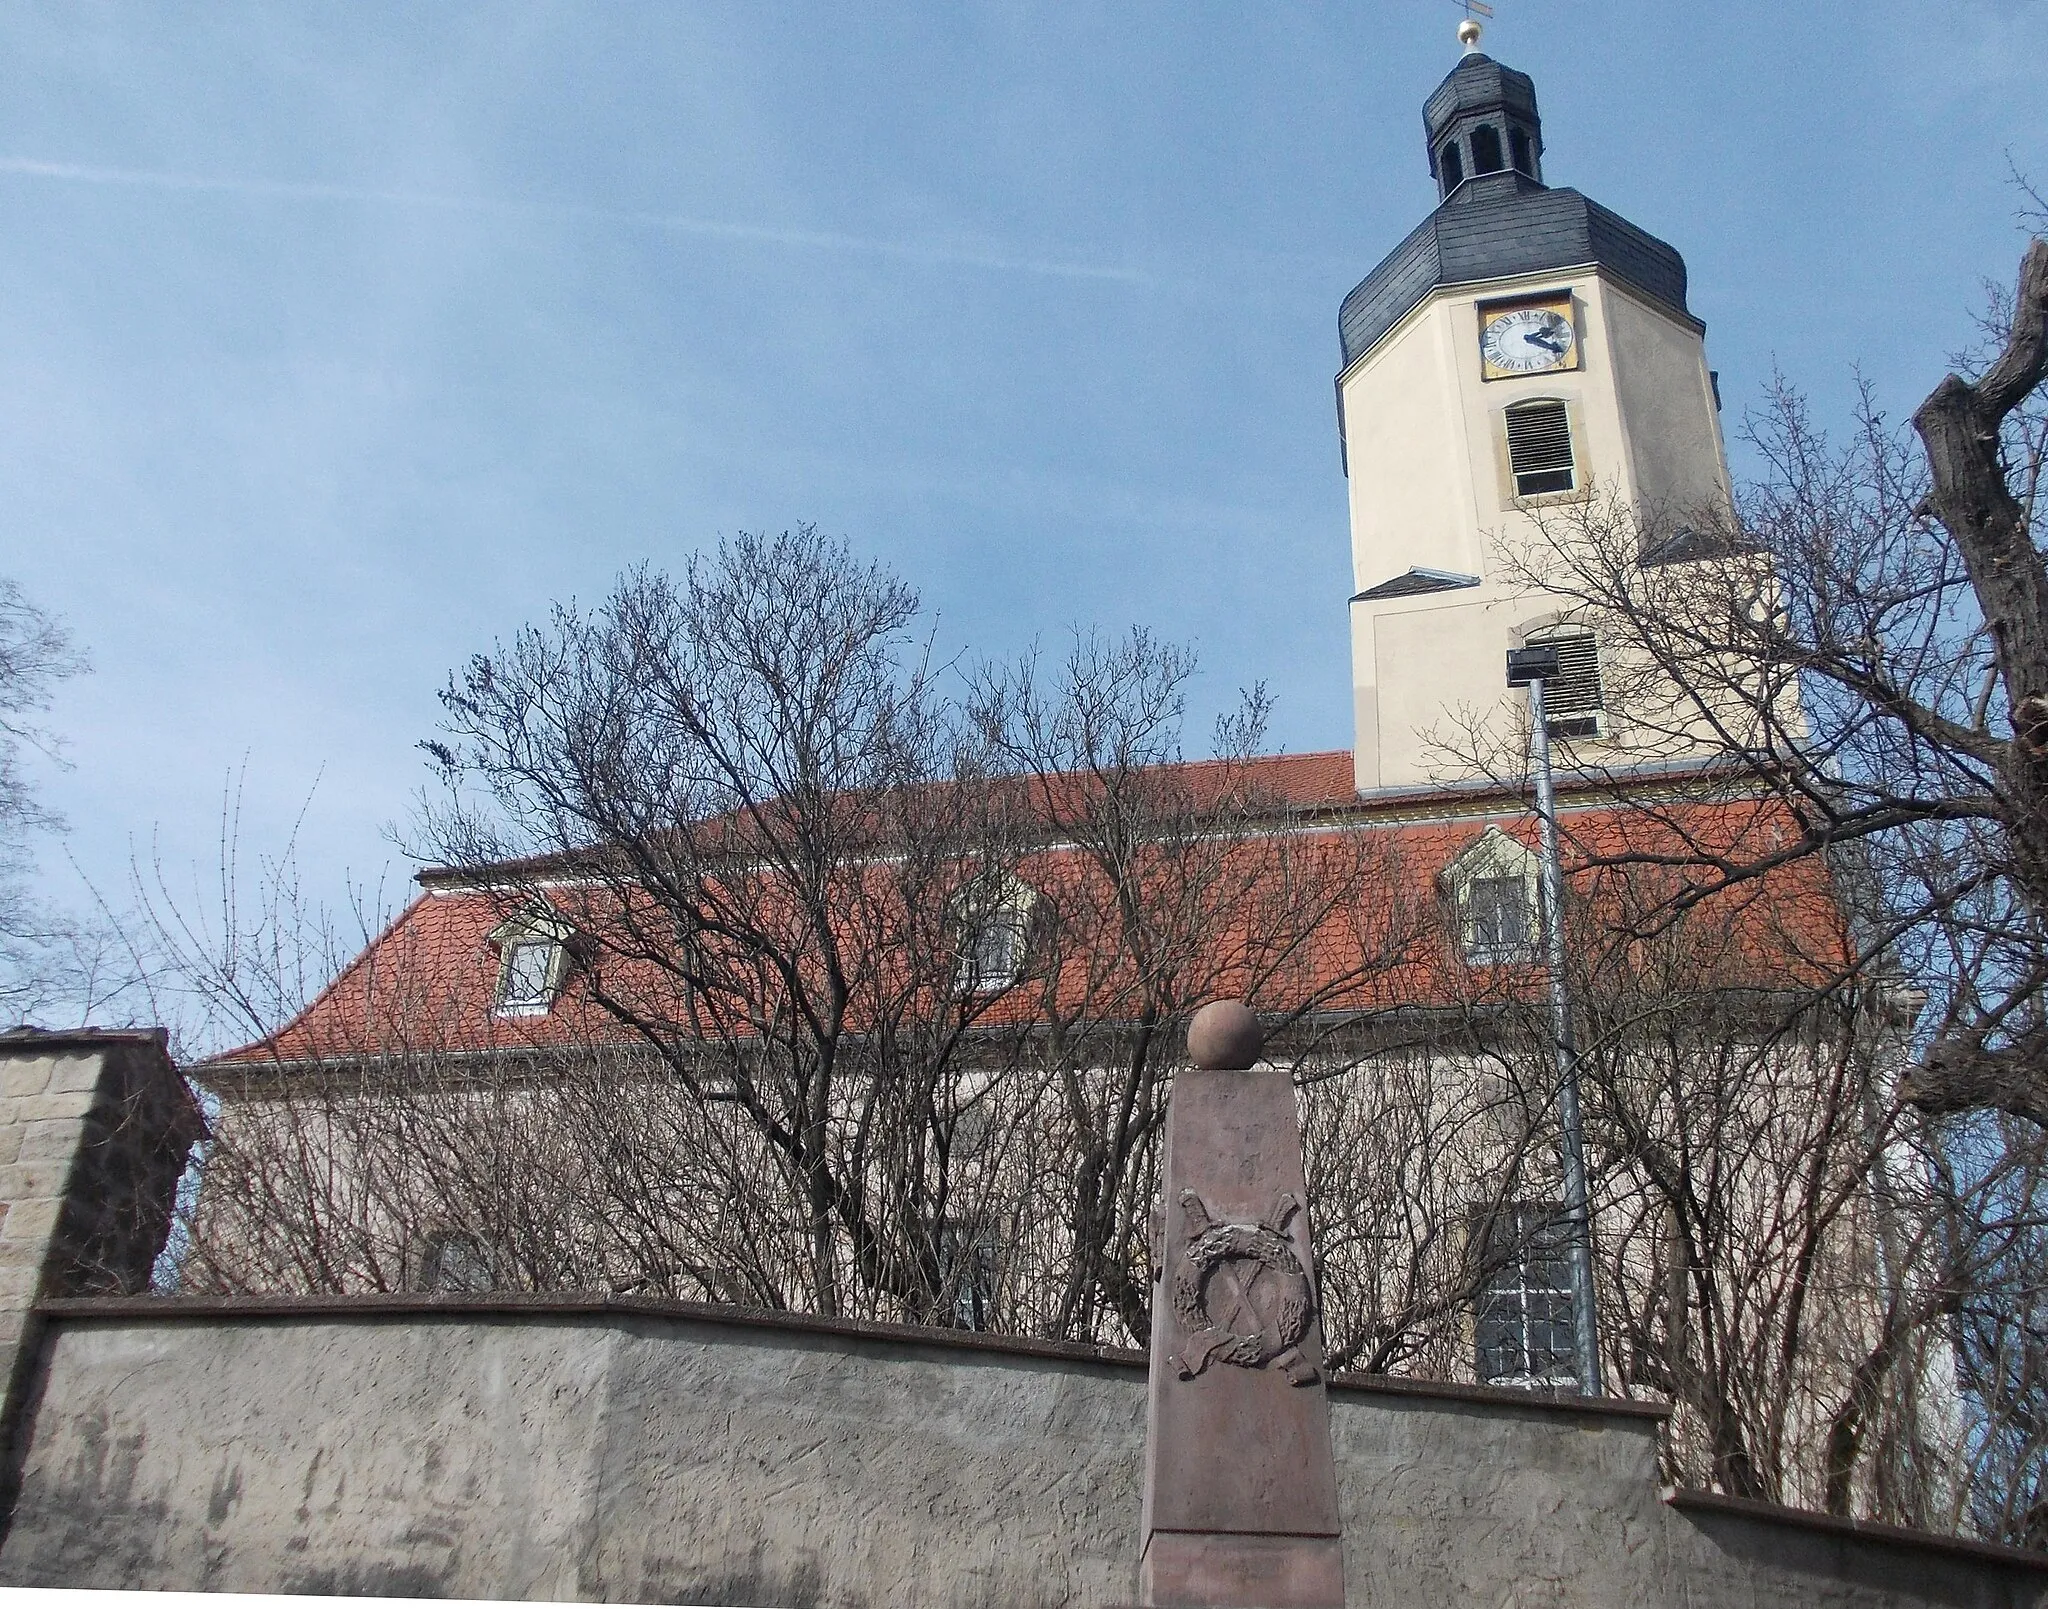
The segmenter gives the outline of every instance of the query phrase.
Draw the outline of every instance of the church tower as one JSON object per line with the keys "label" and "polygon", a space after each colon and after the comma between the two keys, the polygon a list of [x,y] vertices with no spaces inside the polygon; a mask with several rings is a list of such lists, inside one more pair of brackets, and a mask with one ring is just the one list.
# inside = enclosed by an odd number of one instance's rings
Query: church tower
{"label": "church tower", "polygon": [[1730,486],[1702,323],[1687,310],[1685,266],[1676,250],[1576,191],[1545,185],[1543,131],[1532,80],[1480,52],[1476,22],[1460,27],[1466,54],[1423,104],[1427,157],[1440,203],[1342,302],[1337,397],[1348,487],[1355,593],[1351,601],[1356,781],[1361,794],[1397,793],[1455,780],[1428,740],[1464,710],[1508,712],[1504,653],[1533,640],[1556,640],[1565,676],[1550,687],[1551,730],[1588,763],[1626,764],[1628,731],[1603,708],[1598,639],[1551,598],[1502,584],[1497,554],[1531,535],[1544,513],[1599,498],[1669,518],[1727,503]]}

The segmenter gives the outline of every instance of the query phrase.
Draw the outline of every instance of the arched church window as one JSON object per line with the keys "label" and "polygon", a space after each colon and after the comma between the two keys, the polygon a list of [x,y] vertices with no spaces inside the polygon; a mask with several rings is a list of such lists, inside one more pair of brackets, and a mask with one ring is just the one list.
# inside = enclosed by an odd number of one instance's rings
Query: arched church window
{"label": "arched church window", "polygon": [[1597,637],[1584,627],[1557,627],[1530,637],[1531,644],[1538,642],[1556,649],[1560,670],[1559,677],[1547,680],[1543,691],[1548,735],[1558,738],[1584,738],[1601,736],[1604,722],[1604,696]]}
{"label": "arched church window", "polygon": [[1446,196],[1462,182],[1464,177],[1462,157],[1457,141],[1451,140],[1444,145],[1439,154],[1439,168],[1443,192]]}
{"label": "arched church window", "polygon": [[1470,136],[1474,175],[1483,175],[1501,171],[1504,166],[1499,130],[1490,125],[1479,125]]}
{"label": "arched church window", "polygon": [[1572,491],[1576,484],[1570,421],[1566,403],[1556,399],[1542,399],[1514,405],[1505,411],[1505,428],[1515,496],[1526,497]]}
{"label": "arched church window", "polygon": [[1528,133],[1520,127],[1509,127],[1509,144],[1512,166],[1516,171],[1534,177],[1532,149]]}

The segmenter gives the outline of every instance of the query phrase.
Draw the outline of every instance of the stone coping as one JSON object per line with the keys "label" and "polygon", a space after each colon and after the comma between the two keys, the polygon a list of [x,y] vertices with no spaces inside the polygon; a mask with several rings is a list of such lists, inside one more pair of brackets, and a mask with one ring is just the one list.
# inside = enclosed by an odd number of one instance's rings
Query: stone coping
{"label": "stone coping", "polygon": [[167,1049],[168,1031],[160,1027],[133,1029],[86,1027],[56,1030],[25,1025],[0,1031],[0,1051],[29,1051],[103,1047],[124,1044],[153,1045],[160,1049]]}
{"label": "stone coping", "polygon": [[1661,1494],[1664,1503],[1680,1512],[1725,1515],[1839,1538],[1893,1545],[2048,1575],[2048,1553],[1877,1522],[1789,1507],[1759,1500],[1694,1489],[1666,1488]]}
{"label": "stone coping", "polygon": [[[651,1297],[549,1293],[430,1294],[385,1292],[348,1295],[151,1296],[62,1298],[41,1302],[36,1311],[58,1322],[219,1320],[254,1322],[283,1319],[601,1317],[665,1318],[722,1326],[1105,1366],[1141,1373],[1149,1366],[1146,1353],[1130,1348],[842,1318]],[[1661,1404],[1354,1373],[1333,1373],[1328,1379],[1332,1391],[1448,1401],[1512,1410],[1662,1421],[1670,1411]]]}
{"label": "stone coping", "polygon": [[1665,1404],[1613,1397],[1586,1398],[1570,1392],[1422,1380],[1386,1375],[1341,1372],[1330,1374],[1328,1384],[1333,1391],[1448,1400],[1501,1409],[1551,1411],[1577,1415],[1595,1415],[1662,1422],[1670,1416],[1670,1408]]}
{"label": "stone coping", "polygon": [[664,1318],[736,1328],[829,1336],[1144,1370],[1146,1355],[1126,1348],[862,1320],[631,1295],[498,1292],[473,1294],[380,1292],[342,1295],[155,1296],[59,1298],[39,1303],[36,1311],[58,1322],[147,1320],[166,1321],[393,1318],[489,1319],[575,1317]]}

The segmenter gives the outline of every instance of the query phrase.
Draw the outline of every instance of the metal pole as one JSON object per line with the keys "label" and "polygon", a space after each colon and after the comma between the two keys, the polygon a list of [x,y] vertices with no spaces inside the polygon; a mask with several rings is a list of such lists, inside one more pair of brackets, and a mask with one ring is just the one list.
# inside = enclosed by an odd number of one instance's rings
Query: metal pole
{"label": "metal pole", "polygon": [[1588,1199],[1575,1044],[1567,990],[1562,867],[1558,838],[1543,677],[1528,681],[1534,747],[1536,798],[1541,830],[1540,908],[1545,931],[1548,979],[1558,1084],[1558,1102],[1573,1304],[1575,1351],[1581,1394],[1602,1395]]}

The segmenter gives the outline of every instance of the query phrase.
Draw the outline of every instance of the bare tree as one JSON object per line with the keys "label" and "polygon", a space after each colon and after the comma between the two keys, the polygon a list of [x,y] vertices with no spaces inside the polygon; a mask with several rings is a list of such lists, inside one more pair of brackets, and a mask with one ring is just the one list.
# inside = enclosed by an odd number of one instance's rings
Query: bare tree
{"label": "bare tree", "polygon": [[61,821],[43,804],[23,761],[31,750],[53,764],[63,764],[61,741],[41,723],[57,685],[87,669],[85,658],[62,623],[30,601],[15,583],[0,577],[0,1012],[17,1021],[58,1004],[69,1005],[85,980],[88,999],[94,996],[98,956],[95,935],[47,908],[27,889],[32,835],[61,827]]}
{"label": "bare tree", "polygon": [[995,991],[958,988],[960,894],[998,879],[1012,847],[1009,825],[973,781],[978,761],[912,637],[918,600],[903,584],[806,527],[773,539],[742,536],[692,565],[680,586],[646,570],[629,576],[597,612],[565,608],[473,664],[444,694],[446,739],[430,747],[451,780],[483,790],[488,809],[455,805],[422,818],[434,856],[494,894],[507,918],[549,911],[573,928],[582,986],[599,1011],[701,1106],[726,1108],[761,1145],[768,1196],[800,1204],[805,1244],[778,1298],[822,1312],[931,1310],[944,1279],[942,1248],[954,1215],[949,1157],[977,1093],[964,1073]]}
{"label": "bare tree", "polygon": [[[1652,858],[1630,850],[1590,858],[1610,864],[1656,864],[1677,872],[1667,913],[1805,858],[1826,858],[1857,916],[1855,972],[1881,965],[1928,988],[1927,1048],[1907,1091],[1929,1113],[1993,1106],[2048,1123],[2048,1021],[2041,1013],[2048,968],[2048,754],[2033,729],[2048,720],[2048,563],[2040,550],[2041,483],[2048,449],[2048,242],[2036,241],[2024,257],[2017,291],[1995,317],[1999,346],[1974,384],[1951,374],[1916,412],[1917,453],[1866,396],[1854,439],[1838,449],[1813,424],[1801,400],[1782,386],[1748,432],[1768,471],[1731,509],[1647,510],[1594,502],[1546,519],[1535,541],[1504,556],[1512,574],[1567,598],[1601,637],[1610,708],[1629,730],[1631,763],[1662,752],[1707,762],[1659,815],[1671,838]],[[1734,785],[1774,798],[1783,830],[1738,844],[1708,841],[1689,828],[1688,804]],[[1580,753],[1574,767],[1587,785],[1628,787],[1628,776]]]}
{"label": "bare tree", "polygon": [[1021,1047],[1051,1096],[1073,1161],[1055,1334],[1089,1339],[1116,1330],[1142,1341],[1149,1333],[1151,1263],[1146,1234],[1157,1186],[1157,1150],[1172,1073],[1183,1064],[1186,1020],[1206,1000],[1239,996],[1262,1008],[1308,1062],[1320,1037],[1306,1026],[1334,1013],[1352,1022],[1385,1005],[1371,986],[1412,955],[1421,931],[1389,835],[1326,819],[1279,794],[1257,759],[1268,709],[1263,689],[1255,689],[1217,726],[1215,759],[1188,765],[1180,743],[1191,656],[1136,629],[1121,639],[1083,632],[1049,672],[1034,653],[1013,667],[986,667],[977,679],[971,710],[1041,840],[1058,847],[1022,863],[1018,874],[1036,879],[1034,980],[1020,993],[1032,1030]]}
{"label": "bare tree", "polygon": [[[531,1041],[501,1019],[495,1056],[455,1053],[480,1002],[447,996],[440,953],[406,954],[406,921],[328,991],[325,1043],[272,1035],[269,1053],[202,1071],[226,1104],[194,1233],[193,1276],[223,1287],[364,1288],[420,1278],[407,1244],[455,1232],[491,1247],[492,1279],[550,1289],[564,1282],[1099,1340],[1146,1336],[1158,1125],[1190,1011],[1221,993],[1269,999],[1312,1052],[1324,1013],[1356,1020],[1378,1006],[1369,988],[1412,949],[1418,924],[1396,892],[1389,842],[1272,793],[1251,760],[1263,717],[1258,696],[1222,731],[1223,757],[1187,764],[1179,740],[1189,657],[1144,635],[1083,638],[1051,677],[1035,662],[980,673],[964,701],[942,698],[916,638],[909,590],[808,530],[729,544],[677,584],[640,572],[590,615],[567,609],[473,665],[450,690],[441,768],[470,794],[422,813],[436,886],[461,892],[508,931],[535,924],[562,939],[574,958],[563,1002]],[[256,964],[214,964],[238,949],[183,941],[230,1012],[255,1021],[263,1001],[305,993],[286,940],[306,927],[290,898],[244,927]]]}
{"label": "bare tree", "polygon": [[[1627,804],[1636,830],[1620,841],[1564,826],[1578,885],[1619,884],[1611,913],[1575,942],[1575,954],[1653,956],[1732,901],[1777,914],[1807,902],[1821,915],[1771,939],[1771,953],[1791,957],[1774,1000],[1724,984],[1704,998],[1682,986],[1698,961],[1650,991],[1597,976],[1578,979],[1575,998],[1600,1028],[1587,1049],[1588,1105],[1610,1191],[1634,1192],[1640,1252],[1609,1263],[1634,1377],[1679,1404],[1674,1469],[1737,1491],[1940,1525],[1988,1515],[2015,1536],[2039,1477],[2030,1392],[2038,1168],[2009,1126],[1911,1122],[1901,1104],[1935,1115],[1993,1108],[2047,1124],[2042,765],[2033,709],[2048,711],[2039,497],[2048,444],[2048,242],[2026,253],[2017,291],[1988,321],[1993,347],[1974,383],[1951,374],[1914,415],[1917,445],[1865,395],[1853,439],[1834,446],[1782,383],[1747,432],[1766,469],[1731,508],[1650,509],[1597,500],[1546,511],[1533,537],[1500,553],[1507,578],[1555,596],[1598,637],[1605,704],[1622,748],[1566,747],[1564,760],[1579,801]],[[1446,745],[1512,783],[1522,771],[1474,722]],[[1959,1366],[1979,1395],[1944,1407],[1913,1399]],[[1722,1024],[1727,1052],[1694,1034],[1693,1023]],[[1681,760],[1644,786],[1644,762]],[[1662,1021],[1687,1027],[1660,1049]]]}

